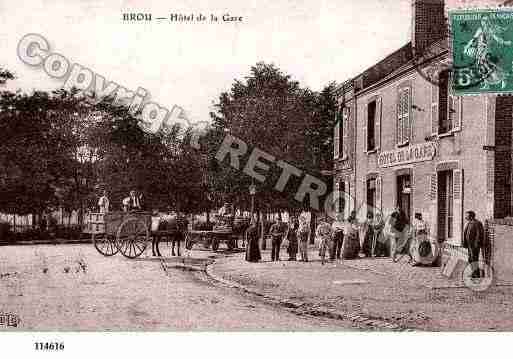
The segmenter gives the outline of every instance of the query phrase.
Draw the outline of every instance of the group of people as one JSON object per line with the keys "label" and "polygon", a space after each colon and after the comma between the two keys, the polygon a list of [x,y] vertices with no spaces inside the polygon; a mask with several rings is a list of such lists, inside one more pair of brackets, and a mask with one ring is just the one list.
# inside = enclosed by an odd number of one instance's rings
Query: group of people
{"label": "group of people", "polygon": [[[395,262],[399,253],[406,253],[413,262],[411,247],[412,238],[422,241],[428,241],[428,228],[420,213],[416,214],[413,226],[409,226],[407,216],[399,209],[395,209],[386,222],[380,218],[374,218],[373,213],[368,213],[366,220],[361,223],[357,220],[357,212],[353,210],[345,221],[340,213],[333,221],[326,217],[321,219],[317,224],[315,231],[315,236],[319,249],[319,255],[323,264],[327,260],[333,261],[339,259],[353,259],[359,257],[361,253],[366,257],[381,257],[390,256]],[[288,224],[279,219],[270,227],[269,234],[271,238],[271,261],[279,261],[282,244],[285,239],[288,244],[287,249],[289,262],[298,260],[298,252],[300,261],[308,262],[308,241],[310,237],[310,224],[305,215],[298,218],[291,218]],[[256,220],[252,222],[246,234],[246,261],[255,262],[262,260],[259,245],[259,232]]]}
{"label": "group of people", "polygon": [[[270,227],[269,234],[271,237],[271,261],[280,261],[280,252],[283,240],[286,239],[288,243],[287,251],[289,256],[288,261],[296,261],[298,252],[299,252],[301,261],[308,262],[308,242],[310,235],[310,224],[303,215],[298,218],[291,218],[289,223],[285,223],[280,218]],[[250,262],[257,262],[262,259],[259,244],[260,235],[256,220],[252,220],[250,226],[246,232],[246,260]]]}
{"label": "group of people", "polygon": [[[143,206],[142,194],[138,193],[134,190],[129,191],[129,195],[122,200],[122,207],[123,211],[127,212],[133,210],[142,210]],[[98,201],[99,213],[105,213],[109,212],[110,206],[110,202],[107,191],[105,189],[102,195]]]}

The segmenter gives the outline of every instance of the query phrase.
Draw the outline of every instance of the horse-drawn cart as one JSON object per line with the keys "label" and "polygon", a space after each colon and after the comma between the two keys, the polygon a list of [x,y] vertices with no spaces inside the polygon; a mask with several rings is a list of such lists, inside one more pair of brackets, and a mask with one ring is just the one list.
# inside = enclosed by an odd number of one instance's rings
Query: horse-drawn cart
{"label": "horse-drawn cart", "polygon": [[214,252],[218,250],[220,244],[224,242],[226,244],[228,251],[237,248],[239,240],[243,240],[246,230],[249,226],[249,218],[240,217],[235,219],[219,217],[218,222],[214,227],[213,230],[194,230],[186,232],[186,247],[189,251],[193,248],[194,244],[201,243],[206,248],[211,248]]}
{"label": "horse-drawn cart", "polygon": [[[92,240],[95,247],[103,256],[112,256],[119,252],[124,256],[131,259],[139,257],[145,250],[150,242],[152,243],[152,253],[159,256],[170,247],[174,256],[174,243],[182,237],[182,231],[177,227],[169,229],[152,228],[152,216],[150,212],[138,211],[124,212],[116,211],[107,213],[90,213],[85,233],[91,234]],[[172,248],[169,246],[172,242]]]}

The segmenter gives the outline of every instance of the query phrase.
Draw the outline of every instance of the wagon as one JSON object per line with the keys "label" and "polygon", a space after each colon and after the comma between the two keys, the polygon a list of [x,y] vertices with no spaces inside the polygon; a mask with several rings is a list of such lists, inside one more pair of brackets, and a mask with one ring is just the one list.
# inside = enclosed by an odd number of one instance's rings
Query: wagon
{"label": "wagon", "polygon": [[195,244],[200,243],[206,248],[211,248],[214,252],[218,250],[220,244],[224,242],[229,250],[231,250],[237,247],[237,241],[243,238],[246,230],[249,226],[250,218],[239,217],[241,218],[236,218],[232,221],[223,221],[220,217],[218,224],[211,230],[191,230],[186,233],[186,249],[191,250]]}
{"label": "wagon", "polygon": [[124,256],[128,258],[135,258],[140,256],[146,249],[150,240],[152,243],[152,249],[153,255],[161,256],[161,249],[167,249],[170,239],[178,234],[179,230],[158,230],[152,231],[152,216],[150,212],[138,211],[126,212],[117,211],[106,213],[90,213],[85,232],[91,234],[93,243],[98,252],[105,256],[113,256],[119,252]]}

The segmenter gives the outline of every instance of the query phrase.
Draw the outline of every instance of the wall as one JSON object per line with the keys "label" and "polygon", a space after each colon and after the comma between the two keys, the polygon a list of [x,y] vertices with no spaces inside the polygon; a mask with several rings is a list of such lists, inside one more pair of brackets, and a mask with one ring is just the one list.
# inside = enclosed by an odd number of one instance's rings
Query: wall
{"label": "wall", "polygon": [[452,136],[434,139],[437,149],[437,153],[432,161],[420,162],[397,167],[379,168],[377,162],[378,153],[368,154],[364,152],[365,134],[363,130],[366,120],[366,104],[377,95],[382,97],[381,151],[395,150],[397,89],[400,84],[410,81],[412,88],[412,100],[413,108],[411,113],[414,129],[410,144],[426,143],[426,137],[431,136],[431,89],[433,85],[413,70],[408,73],[379,88],[358,96],[357,103],[357,133],[356,154],[357,158],[356,175],[356,198],[358,203],[365,201],[365,192],[364,179],[369,173],[376,172],[381,173],[383,186],[382,201],[385,214],[388,214],[395,204],[396,190],[396,170],[403,168],[411,168],[413,172],[413,213],[422,212],[427,221],[433,221],[428,198],[430,185],[429,178],[436,170],[436,166],[448,162],[456,162],[459,169],[464,169],[464,188],[463,209],[473,209],[479,218],[485,219],[490,217],[487,192],[487,153],[482,149],[487,140],[487,100],[483,97],[465,97],[462,101],[462,129]]}
{"label": "wall", "polygon": [[491,259],[494,275],[494,280],[499,283],[509,283],[513,282],[513,266],[510,259],[513,258],[513,241],[511,240],[513,236],[513,224],[511,219],[509,220],[496,220],[488,221],[487,225],[488,229],[488,238],[491,244],[491,252],[492,256]]}

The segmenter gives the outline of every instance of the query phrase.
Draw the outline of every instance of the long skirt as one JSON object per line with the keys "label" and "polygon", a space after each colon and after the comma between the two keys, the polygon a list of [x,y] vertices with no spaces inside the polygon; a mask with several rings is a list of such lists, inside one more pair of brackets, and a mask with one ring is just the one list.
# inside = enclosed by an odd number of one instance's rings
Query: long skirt
{"label": "long skirt", "polygon": [[342,257],[345,259],[353,259],[358,258],[358,254],[360,250],[360,243],[358,233],[359,232],[355,230],[351,230],[345,235],[343,244],[342,245]]}
{"label": "long skirt", "polygon": [[251,262],[258,262],[261,260],[261,256],[260,249],[258,243],[258,237],[254,237],[256,238],[249,238],[248,241],[246,249],[246,261]]}

